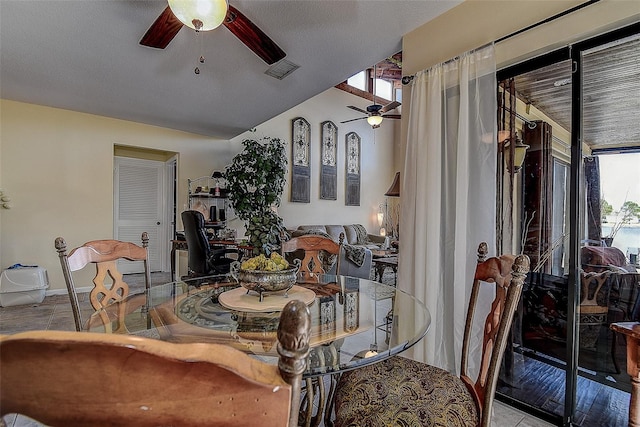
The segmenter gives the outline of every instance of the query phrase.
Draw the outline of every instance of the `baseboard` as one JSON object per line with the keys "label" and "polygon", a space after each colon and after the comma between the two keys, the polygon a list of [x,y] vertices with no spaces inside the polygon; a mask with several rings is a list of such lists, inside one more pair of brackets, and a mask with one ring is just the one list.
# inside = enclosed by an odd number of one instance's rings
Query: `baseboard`
{"label": "baseboard", "polygon": [[[52,290],[47,290],[45,294],[45,296],[65,295],[69,295],[67,289],[54,289]],[[76,293],[89,293],[94,288],[91,286],[88,287],[76,288]]]}

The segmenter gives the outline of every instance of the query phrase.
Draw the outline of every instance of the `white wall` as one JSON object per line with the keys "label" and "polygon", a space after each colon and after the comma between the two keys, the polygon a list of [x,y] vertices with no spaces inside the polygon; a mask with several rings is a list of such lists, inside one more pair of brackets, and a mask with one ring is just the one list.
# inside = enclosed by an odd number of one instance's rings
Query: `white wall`
{"label": "white wall", "polygon": [[[283,218],[286,227],[291,229],[304,224],[346,224],[361,223],[371,232],[378,233],[377,215],[379,205],[384,202],[384,194],[391,184],[395,172],[394,165],[394,131],[400,120],[387,119],[375,131],[363,120],[343,124],[339,121],[360,117],[359,113],[345,107],[351,104],[364,109],[371,102],[335,88],[331,88],[257,127],[255,132],[247,132],[233,139],[231,143],[240,146],[240,141],[247,138],[258,138],[262,136],[277,137],[286,142],[289,170],[281,205],[278,211]],[[289,201],[290,192],[291,152],[291,120],[297,117],[304,117],[311,125],[311,203],[293,203]],[[338,127],[338,190],[337,201],[319,200],[320,143],[320,123],[331,119]],[[345,134],[352,131],[356,132],[361,138],[361,161],[362,169],[361,192],[361,202],[359,207],[345,206]]]}

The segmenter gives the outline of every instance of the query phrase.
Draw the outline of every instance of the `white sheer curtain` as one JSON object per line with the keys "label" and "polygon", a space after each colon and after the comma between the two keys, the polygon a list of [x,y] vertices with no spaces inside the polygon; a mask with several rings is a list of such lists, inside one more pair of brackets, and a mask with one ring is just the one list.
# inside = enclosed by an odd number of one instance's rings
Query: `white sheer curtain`
{"label": "white sheer curtain", "polygon": [[426,304],[431,314],[432,323],[426,337],[409,352],[408,356],[453,372],[459,372],[461,348],[466,314],[478,244],[482,241],[488,242],[490,255],[495,254],[496,153],[496,83],[494,49],[493,44],[418,73],[412,83],[407,146],[401,194],[399,287],[415,296]]}

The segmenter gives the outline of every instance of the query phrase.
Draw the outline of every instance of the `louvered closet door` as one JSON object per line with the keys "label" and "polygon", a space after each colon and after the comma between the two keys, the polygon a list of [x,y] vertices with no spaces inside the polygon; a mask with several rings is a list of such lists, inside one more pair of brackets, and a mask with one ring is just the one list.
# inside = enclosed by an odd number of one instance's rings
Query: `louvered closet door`
{"label": "louvered closet door", "polygon": [[[163,247],[166,240],[163,221],[164,163],[155,161],[119,157],[115,157],[114,186],[114,211],[115,239],[133,242],[140,245],[142,232],[146,231],[149,236],[149,254],[151,271],[162,271]],[[119,267],[123,273],[136,273],[143,272],[143,263],[122,262]]]}

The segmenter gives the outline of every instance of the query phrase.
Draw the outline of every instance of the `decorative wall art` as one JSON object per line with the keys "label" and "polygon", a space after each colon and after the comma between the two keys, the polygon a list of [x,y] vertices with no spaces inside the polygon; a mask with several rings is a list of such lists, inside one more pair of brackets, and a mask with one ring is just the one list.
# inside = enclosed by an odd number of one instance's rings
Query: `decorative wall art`
{"label": "decorative wall art", "polygon": [[337,127],[332,121],[326,121],[321,123],[321,160],[320,183],[320,199],[331,200],[337,200]]}
{"label": "decorative wall art", "polygon": [[360,173],[361,165],[361,139],[357,133],[353,132],[350,132],[345,135],[346,155],[346,183],[345,206],[360,206],[360,187],[361,177]]}
{"label": "decorative wall art", "polygon": [[336,333],[336,302],[334,296],[322,296],[319,298],[320,316],[320,334],[323,340],[335,339]]}
{"label": "decorative wall art", "polygon": [[354,333],[359,327],[359,279],[350,277],[344,277],[345,281],[344,304],[343,308],[344,312],[344,324],[343,328],[345,333]]}
{"label": "decorative wall art", "polygon": [[311,128],[309,122],[301,117],[292,120],[292,168],[291,191],[290,201],[295,202],[310,203],[310,156],[311,134]]}

